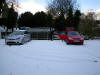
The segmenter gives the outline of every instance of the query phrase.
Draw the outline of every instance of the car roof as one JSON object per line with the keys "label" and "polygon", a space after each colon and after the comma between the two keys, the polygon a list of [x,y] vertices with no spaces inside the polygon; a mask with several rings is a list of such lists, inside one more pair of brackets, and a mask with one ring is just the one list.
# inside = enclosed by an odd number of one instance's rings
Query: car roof
{"label": "car roof", "polygon": [[70,30],[72,31],[66,31],[69,32],[78,32],[76,31]]}
{"label": "car roof", "polygon": [[28,30],[14,30],[17,31],[24,32]]}

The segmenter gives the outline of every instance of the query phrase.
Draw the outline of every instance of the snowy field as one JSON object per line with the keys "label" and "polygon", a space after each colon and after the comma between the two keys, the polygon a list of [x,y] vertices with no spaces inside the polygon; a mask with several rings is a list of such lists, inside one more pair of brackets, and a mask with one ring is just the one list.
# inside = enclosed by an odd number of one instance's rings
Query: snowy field
{"label": "snowy field", "polygon": [[4,40],[0,40],[0,75],[100,75],[100,40],[86,40],[84,44],[85,45],[66,45],[66,43],[61,41],[62,40],[56,40],[52,41],[48,40],[33,40],[23,45],[17,45],[11,46],[5,45]]}

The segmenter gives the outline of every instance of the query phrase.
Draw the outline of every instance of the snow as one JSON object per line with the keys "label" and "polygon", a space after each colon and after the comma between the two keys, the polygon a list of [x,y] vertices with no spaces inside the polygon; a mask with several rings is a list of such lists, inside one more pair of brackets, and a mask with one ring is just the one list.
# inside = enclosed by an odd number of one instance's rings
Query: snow
{"label": "snow", "polygon": [[85,41],[84,45],[68,45],[60,40],[56,40],[52,41],[48,40],[33,40],[23,45],[15,45],[11,46],[5,45],[5,41],[1,39],[0,40],[0,75],[100,75],[100,40],[85,40]]}

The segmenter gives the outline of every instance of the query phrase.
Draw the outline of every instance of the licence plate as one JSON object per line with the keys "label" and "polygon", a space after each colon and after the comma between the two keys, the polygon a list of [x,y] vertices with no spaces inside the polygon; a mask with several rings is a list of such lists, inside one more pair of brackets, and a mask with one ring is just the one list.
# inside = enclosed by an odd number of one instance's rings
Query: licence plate
{"label": "licence plate", "polygon": [[76,40],[73,42],[79,42],[81,41],[76,41]]}

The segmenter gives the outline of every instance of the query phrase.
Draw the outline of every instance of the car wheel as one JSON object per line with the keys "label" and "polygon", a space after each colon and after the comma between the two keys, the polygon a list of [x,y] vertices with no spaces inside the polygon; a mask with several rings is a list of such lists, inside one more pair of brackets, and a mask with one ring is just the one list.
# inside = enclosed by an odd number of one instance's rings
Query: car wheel
{"label": "car wheel", "polygon": [[5,41],[6,46],[7,44],[6,39]]}
{"label": "car wheel", "polygon": [[80,44],[83,45],[83,43]]}
{"label": "car wheel", "polygon": [[71,44],[67,42],[68,45]]}
{"label": "car wheel", "polygon": [[9,45],[7,44],[9,43],[5,42],[6,45]]}
{"label": "car wheel", "polygon": [[67,40],[66,43],[67,44],[69,45],[70,44]]}

